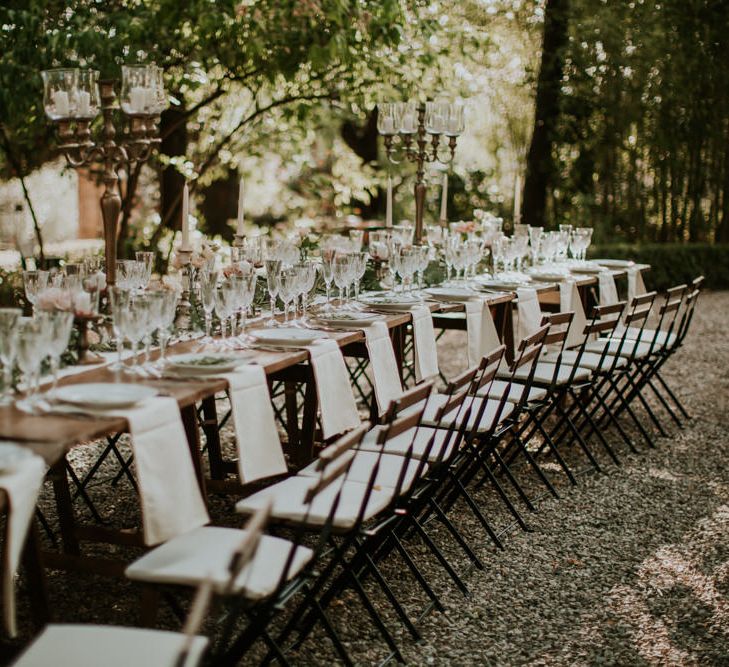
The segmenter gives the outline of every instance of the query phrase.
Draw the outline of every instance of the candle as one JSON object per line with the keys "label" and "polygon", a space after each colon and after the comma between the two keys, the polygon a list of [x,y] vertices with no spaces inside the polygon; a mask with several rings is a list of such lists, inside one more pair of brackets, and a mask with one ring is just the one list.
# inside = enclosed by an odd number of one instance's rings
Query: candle
{"label": "candle", "polygon": [[60,117],[68,117],[70,114],[70,108],[68,92],[61,90],[53,92],[53,100],[56,114]]}
{"label": "candle", "polygon": [[239,237],[244,235],[244,199],[245,195],[244,188],[244,180],[245,179],[241,178],[239,184],[238,202],[237,219],[237,224],[236,233]]}
{"label": "candle", "polygon": [[402,121],[402,132],[407,133],[414,133],[416,130],[416,122],[414,113],[409,113],[404,115]]}
{"label": "candle", "polygon": [[442,188],[441,202],[440,213],[440,220],[443,222],[447,221],[447,207],[448,185],[448,175],[446,171],[443,175]]}
{"label": "candle", "polygon": [[143,113],[145,110],[147,102],[147,88],[142,86],[136,86],[131,88],[129,96],[130,100],[129,105],[131,113]]}
{"label": "candle", "polygon": [[386,227],[393,227],[392,200],[392,180],[390,176],[388,176],[387,192],[386,203]]}
{"label": "candle", "polygon": [[180,250],[187,251],[191,250],[189,236],[189,191],[187,183],[184,184],[182,199],[182,236]]}
{"label": "candle", "polygon": [[80,90],[76,91],[77,106],[77,110],[76,114],[80,117],[85,117],[90,115],[90,93],[86,91]]}
{"label": "candle", "polygon": [[382,134],[390,135],[395,133],[394,125],[394,121],[392,117],[384,117],[382,124]]}
{"label": "candle", "polygon": [[519,223],[521,219],[521,178],[520,174],[515,175],[514,194],[514,222]]}

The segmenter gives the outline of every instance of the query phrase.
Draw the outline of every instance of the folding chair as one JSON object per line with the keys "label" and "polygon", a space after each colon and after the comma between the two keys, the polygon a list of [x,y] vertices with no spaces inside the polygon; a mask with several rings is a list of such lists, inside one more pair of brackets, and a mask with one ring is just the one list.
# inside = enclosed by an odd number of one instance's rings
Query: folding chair
{"label": "folding chair", "polygon": [[[14,664],[17,667],[44,667],[61,662],[81,667],[95,667],[101,663],[110,667],[127,667],[131,665],[151,665],[162,667],[192,667],[202,663],[209,640],[199,634],[216,589],[216,582],[203,577],[199,583],[183,629],[181,633],[156,630],[110,626],[53,624],[46,627]],[[269,508],[264,506],[249,521],[227,565],[227,580],[222,583],[224,588],[231,587],[256,555],[264,528],[268,518]]]}

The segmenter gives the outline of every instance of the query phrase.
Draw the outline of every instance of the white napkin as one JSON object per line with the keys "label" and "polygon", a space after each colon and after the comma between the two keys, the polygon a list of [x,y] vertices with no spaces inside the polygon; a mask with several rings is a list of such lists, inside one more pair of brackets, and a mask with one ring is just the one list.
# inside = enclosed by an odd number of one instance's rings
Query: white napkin
{"label": "white napkin", "polygon": [[585,337],[584,332],[587,322],[584,309],[577,285],[575,280],[566,280],[559,283],[560,291],[560,310],[563,312],[573,311],[574,315],[567,336],[565,346],[569,348],[574,347],[581,344]]}
{"label": "white napkin", "polygon": [[498,347],[501,343],[486,299],[472,299],[465,302],[468,345],[468,364],[470,368],[478,365],[483,357]]}
{"label": "white napkin", "polygon": [[599,304],[602,306],[612,305],[618,302],[618,296],[614,278],[610,271],[602,271],[598,273],[599,291]]}
{"label": "white napkin", "polygon": [[336,342],[332,340],[324,340],[307,347],[309,354],[315,380],[320,411],[323,438],[327,439],[335,435],[343,433],[360,425],[360,419],[345,362],[342,354]]}
{"label": "white napkin", "polygon": [[627,271],[628,286],[627,293],[628,304],[630,304],[635,296],[644,294],[647,292],[644,282],[641,271],[638,267],[630,266]]}
{"label": "white napkin", "polygon": [[517,288],[517,323],[515,340],[517,344],[523,339],[533,334],[541,325],[542,315],[537,293],[536,289],[530,288]]}
{"label": "white napkin", "polygon": [[415,369],[416,382],[436,376],[439,372],[435,334],[431,311],[427,306],[417,306],[411,310],[413,333]]}
{"label": "white napkin", "polygon": [[261,365],[248,364],[222,376],[228,383],[233,422],[236,435],[238,458],[238,469],[241,482],[245,484],[263,478],[286,473],[288,469],[286,464],[277,429],[265,371]]}
{"label": "white napkin", "polygon": [[145,545],[152,546],[208,523],[209,518],[195,472],[177,400],[167,397],[155,397],[146,401],[142,407],[109,412],[125,417],[128,421],[140,494]]}
{"label": "white napkin", "polygon": [[34,513],[37,499],[45,473],[45,463],[39,456],[33,456],[18,462],[17,467],[11,472],[0,474],[0,488],[6,492],[8,505],[6,531],[3,553],[3,571],[2,575],[4,620],[6,631],[11,638],[17,635],[15,604],[15,593],[14,580],[19,564],[28,529]]}
{"label": "white napkin", "polygon": [[391,402],[399,398],[403,392],[397,362],[387,326],[384,322],[377,321],[363,328],[365,336],[365,342],[368,352],[375,396],[377,402],[379,415],[383,414],[388,408]]}

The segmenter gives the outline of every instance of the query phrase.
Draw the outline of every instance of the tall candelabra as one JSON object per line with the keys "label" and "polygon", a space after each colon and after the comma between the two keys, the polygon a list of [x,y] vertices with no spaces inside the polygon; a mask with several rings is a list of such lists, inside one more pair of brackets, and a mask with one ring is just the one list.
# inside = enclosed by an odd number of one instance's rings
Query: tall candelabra
{"label": "tall candelabra", "polygon": [[[438,161],[447,164],[453,160],[458,137],[465,128],[464,109],[461,104],[437,101],[417,104],[410,102],[398,103],[390,102],[378,104],[378,132],[383,136],[387,156],[390,162],[397,165],[401,162],[394,154],[399,147],[405,159],[416,164],[416,178],[414,189],[416,210],[414,236],[416,244],[422,240],[426,188],[425,177],[425,164]],[[449,152],[443,155],[441,137],[447,137]]]}
{"label": "tall candelabra", "polygon": [[[122,65],[122,80],[119,106],[117,100],[114,80],[98,80],[98,71],[81,69],[59,69],[47,70],[42,73],[44,84],[44,105],[46,114],[56,127],[59,140],[59,149],[72,167],[79,168],[98,163],[102,166],[103,194],[100,200],[104,231],[106,283],[110,286],[115,285],[117,228],[122,202],[118,189],[118,168],[123,165],[135,166],[148,160],[154,147],[160,143],[158,125],[161,111],[167,106],[161,69],[153,65]],[[96,140],[92,139],[91,126],[100,111],[104,120]],[[123,135],[118,140],[114,117],[119,108]]]}

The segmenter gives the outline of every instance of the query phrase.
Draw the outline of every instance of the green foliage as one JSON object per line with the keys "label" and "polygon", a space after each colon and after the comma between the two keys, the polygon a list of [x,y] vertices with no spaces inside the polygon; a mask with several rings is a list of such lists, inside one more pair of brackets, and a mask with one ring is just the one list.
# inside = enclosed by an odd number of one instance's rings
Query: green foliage
{"label": "green foliage", "polygon": [[651,244],[610,244],[591,246],[589,257],[606,257],[618,259],[630,259],[640,263],[651,264],[651,270],[645,274],[647,288],[660,290],[669,288],[682,283],[686,283],[703,274],[706,279],[706,287],[712,289],[729,289],[729,244],[687,244],[653,243]]}

